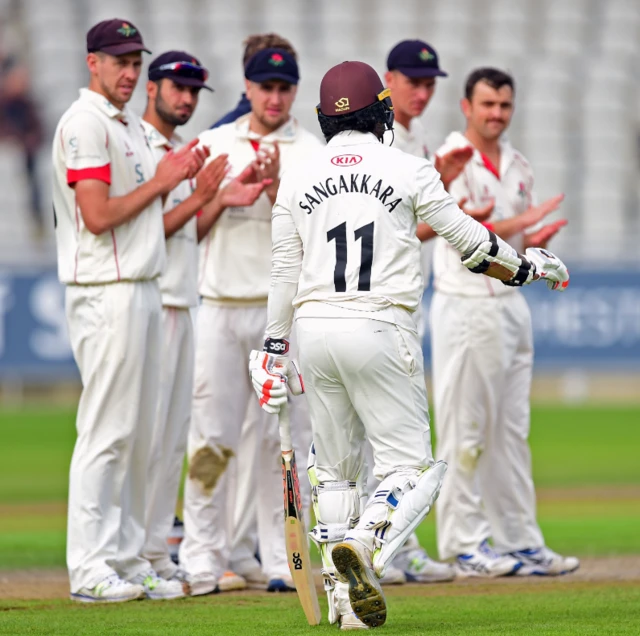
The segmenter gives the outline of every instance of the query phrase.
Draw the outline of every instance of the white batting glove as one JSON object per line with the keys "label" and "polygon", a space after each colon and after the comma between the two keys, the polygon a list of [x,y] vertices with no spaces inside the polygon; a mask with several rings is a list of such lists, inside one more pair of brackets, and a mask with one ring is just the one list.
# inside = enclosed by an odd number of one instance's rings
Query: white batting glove
{"label": "white batting glove", "polygon": [[250,354],[249,371],[253,386],[258,396],[261,407],[267,412],[273,414],[279,413],[281,406],[287,402],[287,367],[279,362],[280,357],[263,351],[252,350]]}
{"label": "white batting glove", "polygon": [[569,273],[564,263],[557,257],[546,249],[538,248],[527,248],[525,252],[527,258],[535,267],[535,275],[534,279],[544,279],[551,290],[565,291],[569,284]]}

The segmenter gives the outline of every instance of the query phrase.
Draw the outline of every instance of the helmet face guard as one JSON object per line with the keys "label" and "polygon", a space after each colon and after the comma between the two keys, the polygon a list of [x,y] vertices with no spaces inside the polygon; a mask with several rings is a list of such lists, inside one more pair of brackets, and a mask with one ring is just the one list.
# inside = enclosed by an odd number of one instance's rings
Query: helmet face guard
{"label": "helmet face guard", "polygon": [[[316,108],[316,112],[323,135],[328,139],[340,132],[347,130],[359,130],[371,128],[380,139],[386,130],[392,130],[394,121],[394,111],[389,88],[386,88],[377,95],[377,101],[370,105],[357,111],[342,115],[332,116],[327,116],[322,113],[319,104]],[[381,130],[376,130],[376,123],[380,126]]]}

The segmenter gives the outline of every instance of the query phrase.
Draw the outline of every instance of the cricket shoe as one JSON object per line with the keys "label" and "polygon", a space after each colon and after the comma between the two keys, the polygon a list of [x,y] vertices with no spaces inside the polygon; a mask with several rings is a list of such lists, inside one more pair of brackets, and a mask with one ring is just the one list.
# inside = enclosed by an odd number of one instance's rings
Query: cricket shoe
{"label": "cricket shoe", "polygon": [[220,592],[226,592],[243,590],[248,587],[247,582],[242,576],[230,570],[224,572],[218,581],[218,585]]}
{"label": "cricket shoe", "polygon": [[424,549],[420,548],[415,549],[398,554],[392,563],[397,567],[401,568],[408,582],[426,583],[437,582],[445,582],[452,581],[456,575],[456,570],[451,564],[438,562],[430,558]]}
{"label": "cricket shoe", "polygon": [[71,600],[88,603],[113,602],[124,602],[144,598],[145,596],[145,590],[142,585],[130,583],[121,579],[118,575],[114,573],[108,576],[92,588],[81,588],[78,592],[70,594]]}
{"label": "cricket shoe", "polygon": [[166,600],[180,598],[187,596],[186,586],[180,580],[167,580],[158,576],[154,570],[150,569],[135,576],[130,582],[143,586],[147,598],[153,600]]}
{"label": "cricket shoe", "polygon": [[509,554],[523,563],[523,567],[516,573],[520,576],[532,575],[545,576],[554,576],[561,575],[573,572],[579,568],[580,563],[578,558],[570,556],[566,557],[556,553],[546,546],[540,548],[517,551]]}
{"label": "cricket shoe", "polygon": [[340,631],[347,631],[364,630],[369,629],[369,626],[364,623],[356,616],[354,612],[350,612],[350,613],[340,616],[339,620],[340,626]]}
{"label": "cricket shoe", "polygon": [[378,579],[373,570],[371,559],[371,555],[364,546],[355,541],[347,540],[336,545],[332,551],[332,560],[337,571],[343,581],[348,583],[350,605],[357,618],[363,622],[369,627],[377,627],[383,625],[386,620],[386,601]]}
{"label": "cricket shoe", "polygon": [[463,554],[458,555],[456,560],[457,572],[458,576],[463,577],[492,577],[507,576],[515,574],[522,566],[522,562],[510,555],[501,555],[494,551],[485,539],[480,545],[477,550],[471,553]]}
{"label": "cricket shoe", "polygon": [[241,562],[232,564],[233,570],[235,572],[241,576],[246,580],[248,588],[259,589],[265,589],[267,585],[267,579],[262,570],[262,567],[260,563],[257,559],[252,559]]}
{"label": "cricket shoe", "polygon": [[296,590],[295,585],[293,579],[289,576],[279,577],[270,579],[267,585],[267,592],[295,592]]}
{"label": "cricket shoe", "polygon": [[349,589],[347,584],[339,581],[337,581],[334,588],[333,601],[335,604],[335,610],[338,617],[338,623],[342,631],[350,631],[368,629],[370,628],[358,618],[352,610],[349,598]]}
{"label": "cricket shoe", "polygon": [[212,594],[220,592],[217,579],[213,575],[211,572],[203,572],[205,571],[193,574],[189,574],[187,578],[191,596],[196,596]]}
{"label": "cricket shoe", "polygon": [[399,568],[389,565],[386,569],[383,577],[379,579],[380,584],[384,586],[393,585],[401,585],[406,583],[407,579],[404,572]]}

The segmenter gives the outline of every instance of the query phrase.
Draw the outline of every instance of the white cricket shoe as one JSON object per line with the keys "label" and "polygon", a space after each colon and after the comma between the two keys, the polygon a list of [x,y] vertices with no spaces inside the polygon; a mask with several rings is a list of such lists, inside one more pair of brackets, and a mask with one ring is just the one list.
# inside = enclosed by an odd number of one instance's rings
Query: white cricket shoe
{"label": "white cricket shoe", "polygon": [[332,560],[341,580],[348,583],[350,605],[357,618],[370,627],[379,627],[386,621],[386,601],[378,579],[374,572],[370,553],[362,544],[352,540],[345,540],[334,547],[332,551]]}
{"label": "white cricket shoe", "polygon": [[561,575],[573,572],[579,568],[580,563],[578,558],[571,556],[566,557],[558,554],[546,546],[540,548],[523,550],[514,552],[509,555],[517,559],[523,563],[523,567],[518,572],[519,576],[533,575],[546,576],[554,576]]}
{"label": "white cricket shoe", "polygon": [[456,559],[457,574],[461,577],[470,577],[474,576],[483,577],[493,577],[506,576],[514,574],[522,567],[522,562],[515,558],[509,555],[501,555],[494,551],[485,539],[480,545],[477,550],[471,553],[458,555]]}
{"label": "white cricket shoe", "polygon": [[423,548],[416,548],[409,551],[399,553],[397,557],[393,560],[393,564],[402,570],[408,582],[428,583],[433,582],[445,582],[452,581],[456,575],[456,570],[451,564],[438,562],[430,558]]}
{"label": "white cricket shoe", "polygon": [[182,581],[174,580],[167,580],[159,577],[154,570],[150,569],[135,576],[130,582],[143,586],[147,598],[153,600],[163,600],[181,598],[187,596]]}
{"label": "white cricket shoe", "polygon": [[263,571],[260,563],[255,559],[252,561],[246,561],[236,564],[238,565],[232,564],[233,571],[245,579],[249,588],[260,589],[265,589],[267,583],[267,579]]}
{"label": "white cricket shoe", "polygon": [[243,577],[230,570],[224,572],[218,581],[218,585],[220,592],[228,592],[246,589],[248,587],[247,582]]}
{"label": "white cricket shoe", "polygon": [[350,612],[350,613],[340,616],[339,620],[340,626],[340,630],[342,631],[365,630],[370,628],[356,616],[354,612]]}
{"label": "white cricket shoe", "polygon": [[206,572],[204,571],[193,574],[189,574],[187,578],[191,596],[197,596],[215,593],[220,591],[218,587],[218,582],[211,572]]}
{"label": "white cricket shoe", "polygon": [[134,584],[128,582],[121,579],[118,575],[114,573],[108,576],[92,588],[81,588],[78,592],[70,594],[71,600],[88,603],[111,602],[124,602],[144,598],[145,594],[145,590],[142,585]]}
{"label": "white cricket shoe", "polygon": [[393,565],[389,565],[386,569],[384,576],[379,579],[381,585],[401,585],[406,583],[407,579],[404,572],[399,568]]}

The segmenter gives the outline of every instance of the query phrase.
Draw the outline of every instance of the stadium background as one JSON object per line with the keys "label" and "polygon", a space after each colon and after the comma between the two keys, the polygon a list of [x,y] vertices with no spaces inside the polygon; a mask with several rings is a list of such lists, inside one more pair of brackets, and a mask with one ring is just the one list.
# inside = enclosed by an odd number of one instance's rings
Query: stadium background
{"label": "stadium background", "polygon": [[[567,195],[558,215],[570,221],[552,246],[570,265],[573,283],[566,294],[550,294],[541,288],[528,289],[535,323],[536,367],[532,436],[534,472],[539,491],[541,524],[553,549],[595,559],[583,567],[589,581],[598,559],[623,555],[601,567],[609,579],[640,578],[640,473],[636,450],[640,441],[640,194],[639,163],[640,1],[625,0],[191,0],[0,0],[0,49],[17,55],[26,64],[47,135],[37,163],[47,223],[43,235],[34,236],[28,213],[28,189],[19,145],[0,141],[0,599],[55,598],[65,594],[64,556],[66,484],[78,384],[66,333],[62,287],[57,283],[50,195],[50,142],[55,123],[87,81],[84,57],[86,30],[102,18],[123,17],[137,25],[154,54],[173,48],[190,50],[210,69],[215,93],[203,95],[193,120],[183,131],[186,138],[194,136],[235,105],[242,90],[242,40],[251,33],[274,31],[290,39],[298,51],[302,79],[293,112],[307,128],[320,135],[314,114],[320,78],[330,66],[345,59],[361,59],[383,72],[388,51],[398,40],[415,37],[433,44],[449,77],[441,79],[423,120],[433,151],[450,131],[464,126],[458,105],[466,75],[474,67],[491,64],[512,72],[517,82],[516,111],[508,136],[533,164],[539,200],[563,191]],[[538,588],[537,597],[520,596],[512,603],[486,603],[489,623],[506,634],[521,628],[521,611],[534,629],[541,606],[553,615],[556,635],[563,620],[584,634],[580,611],[590,616],[605,603],[611,614],[598,613],[608,633],[638,633],[613,630],[614,621],[640,621],[638,588],[580,587],[582,596],[574,599],[571,581]],[[253,600],[244,607],[231,600],[211,598],[202,603],[231,604],[238,626],[265,611],[254,633],[283,633],[281,608],[295,608],[295,600]],[[431,621],[456,619],[462,633],[484,633],[479,615],[484,591],[477,588],[461,608],[453,596],[428,605]],[[8,612],[7,634],[28,626],[37,633],[73,633],[65,606],[49,606],[41,618]],[[11,572],[51,567],[37,593],[21,586]],[[198,605],[191,604],[189,618],[163,615],[165,633],[188,633],[179,626],[198,625]],[[83,612],[83,629],[106,633],[116,615]],[[140,84],[130,105],[140,113],[144,105],[144,89]],[[302,620],[294,611],[287,632],[296,634]],[[428,545],[433,547],[433,524],[422,527]],[[126,607],[117,614],[125,621],[140,609]],[[418,606],[404,606],[410,614],[421,616]]]}

